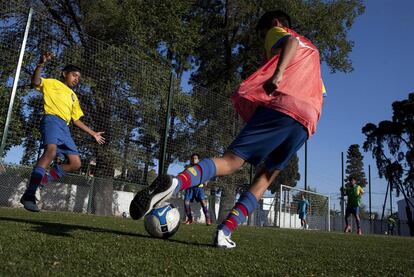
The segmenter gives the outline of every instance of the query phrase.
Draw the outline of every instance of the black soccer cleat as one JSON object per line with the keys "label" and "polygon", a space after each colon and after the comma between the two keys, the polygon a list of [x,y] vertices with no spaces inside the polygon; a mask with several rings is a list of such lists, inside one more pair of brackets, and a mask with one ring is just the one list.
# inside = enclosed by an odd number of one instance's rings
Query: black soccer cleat
{"label": "black soccer cleat", "polygon": [[173,194],[178,184],[178,180],[168,175],[160,175],[155,179],[151,185],[140,191],[136,194],[134,198],[131,202],[129,210],[131,218],[135,220],[139,219],[145,215],[155,206],[160,202],[168,200]]}
{"label": "black soccer cleat", "polygon": [[35,194],[29,193],[26,191],[23,195],[20,200],[20,202],[24,207],[27,210],[33,212],[39,212],[40,210],[37,205],[36,203],[37,199],[36,200]]}

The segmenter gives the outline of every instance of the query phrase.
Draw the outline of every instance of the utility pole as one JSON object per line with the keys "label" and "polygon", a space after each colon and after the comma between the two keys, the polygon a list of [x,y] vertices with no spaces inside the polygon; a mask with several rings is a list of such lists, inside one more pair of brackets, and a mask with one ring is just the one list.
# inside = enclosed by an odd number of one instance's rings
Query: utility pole
{"label": "utility pole", "polygon": [[[341,215],[343,219],[344,217],[344,154],[345,153],[341,152]],[[342,225],[344,224],[344,220],[342,220]],[[343,227],[342,229],[345,227],[343,226],[341,227]]]}
{"label": "utility pole", "polygon": [[371,169],[369,164],[368,169],[368,177],[369,193],[369,212],[370,228],[370,233],[372,233],[372,212],[371,197],[372,193],[371,192]]}
{"label": "utility pole", "polygon": [[305,170],[304,177],[304,189],[306,192],[307,188],[307,151],[308,153],[307,148],[307,139],[305,142],[305,168],[304,172]]}

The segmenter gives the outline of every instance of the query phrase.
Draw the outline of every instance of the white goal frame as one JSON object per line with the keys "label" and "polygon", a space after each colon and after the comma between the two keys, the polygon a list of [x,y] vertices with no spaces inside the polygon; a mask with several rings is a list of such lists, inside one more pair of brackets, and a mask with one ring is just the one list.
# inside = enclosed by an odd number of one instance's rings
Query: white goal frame
{"label": "white goal frame", "polygon": [[[278,218],[277,223],[280,228],[287,228],[296,229],[300,228],[300,224],[301,223],[297,224],[297,219],[294,219],[294,225],[292,227],[292,218],[291,207],[287,208],[287,204],[283,205],[286,201],[289,196],[285,196],[283,192],[286,191],[292,191],[305,193],[309,195],[310,194],[321,197],[325,197],[327,200],[327,211],[326,216],[325,231],[331,231],[330,222],[330,196],[328,195],[318,193],[310,191],[284,185],[281,185],[279,193],[279,211],[277,212]],[[298,219],[298,216],[295,212],[292,216],[295,218],[296,215]],[[287,224],[287,215],[289,215],[289,221]],[[309,228],[313,229],[312,226]]]}

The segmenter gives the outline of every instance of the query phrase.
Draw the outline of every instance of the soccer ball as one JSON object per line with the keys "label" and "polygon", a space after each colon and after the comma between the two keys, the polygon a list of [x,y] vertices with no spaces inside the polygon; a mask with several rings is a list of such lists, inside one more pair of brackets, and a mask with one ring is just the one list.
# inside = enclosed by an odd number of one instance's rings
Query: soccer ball
{"label": "soccer ball", "polygon": [[178,209],[173,205],[164,201],[163,203],[159,204],[146,215],[144,219],[144,226],[146,230],[151,236],[165,239],[170,237],[176,233],[179,227],[180,223],[180,215]]}

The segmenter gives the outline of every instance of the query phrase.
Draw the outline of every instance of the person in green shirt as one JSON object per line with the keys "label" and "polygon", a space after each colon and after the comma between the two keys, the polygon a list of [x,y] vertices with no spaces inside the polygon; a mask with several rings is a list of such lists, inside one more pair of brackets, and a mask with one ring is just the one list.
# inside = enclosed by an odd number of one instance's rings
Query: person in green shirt
{"label": "person in green shirt", "polygon": [[359,208],[361,204],[361,197],[364,192],[364,191],[361,186],[357,185],[357,181],[355,177],[351,177],[351,182],[349,186],[345,189],[345,193],[347,197],[347,203],[345,219],[346,225],[344,232],[347,233],[347,232],[351,232],[351,227],[349,223],[349,216],[352,215],[356,218],[355,219],[357,226],[357,233],[362,236],[362,230],[360,225]]}

